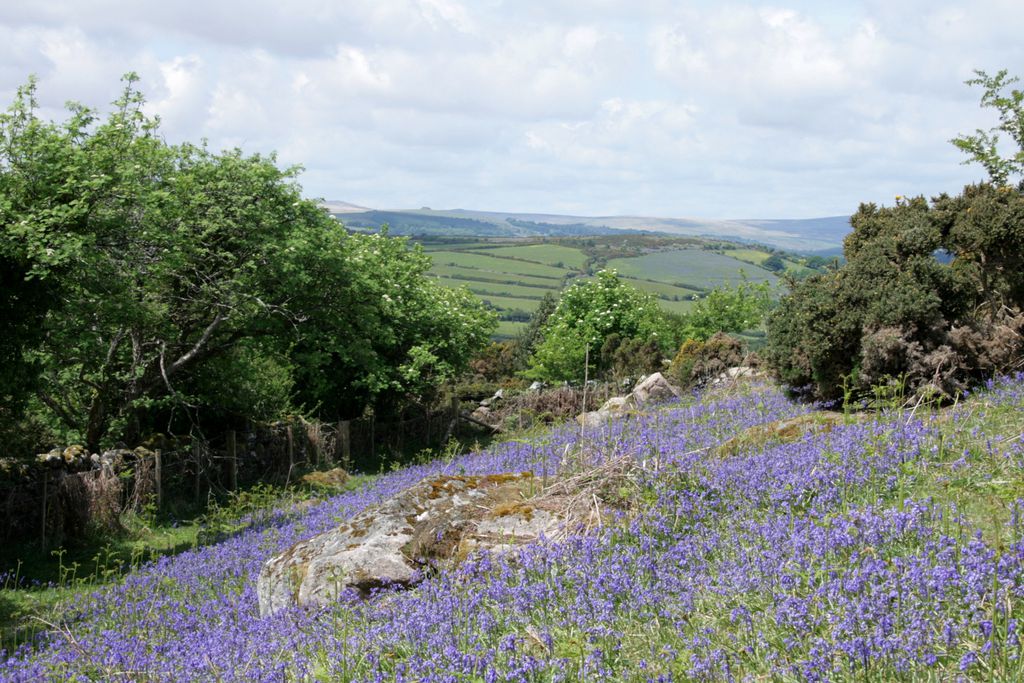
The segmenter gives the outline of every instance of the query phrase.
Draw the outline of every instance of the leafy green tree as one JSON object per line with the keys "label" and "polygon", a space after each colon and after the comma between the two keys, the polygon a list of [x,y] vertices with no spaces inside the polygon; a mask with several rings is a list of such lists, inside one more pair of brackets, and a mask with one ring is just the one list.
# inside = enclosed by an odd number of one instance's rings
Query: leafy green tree
{"label": "leafy green tree", "polygon": [[556,309],[543,329],[543,339],[533,355],[528,375],[537,379],[557,381],[580,381],[584,379],[586,359],[590,360],[590,374],[594,376],[606,369],[601,364],[601,348],[612,334],[623,340],[654,341],[664,353],[671,340],[668,327],[654,297],[633,287],[616,275],[615,271],[601,270],[594,279],[574,284],[564,291]]}
{"label": "leafy green tree", "polygon": [[105,121],[81,105],[71,105],[69,118],[59,125],[39,119],[31,80],[0,120],[0,216],[4,230],[0,266],[5,282],[3,353],[12,363],[4,370],[0,390],[37,403],[69,433],[93,449],[116,438],[130,442],[183,412],[194,418],[208,411],[266,418],[291,406],[333,417],[360,412],[366,404],[391,409],[401,401],[422,399],[461,368],[474,350],[485,343],[495,320],[466,290],[447,290],[424,277],[430,260],[405,242],[382,235],[351,235],[312,200],[303,199],[295,178],[299,169],[279,169],[273,156],[243,155],[238,149],[216,154],[199,145],[168,145],[157,134],[157,121],[144,115],[135,75],[127,76],[124,92]]}
{"label": "leafy green tree", "polygon": [[777,254],[771,254],[761,265],[762,267],[773,272],[781,272],[786,269],[786,265],[782,258]]}
{"label": "leafy green tree", "polygon": [[[1018,77],[1009,77],[1007,70],[1002,70],[992,77],[982,70],[975,70],[976,77],[965,82],[969,85],[981,85],[984,90],[981,100],[981,107],[997,109],[1000,124],[987,130],[979,129],[972,135],[961,135],[950,141],[971,157],[963,163],[980,163],[987,170],[991,182],[997,186],[1006,185],[1011,175],[1024,175],[1024,92],[1009,87],[1020,81]],[[1006,133],[1017,147],[1017,151],[1009,156],[1004,156],[999,149],[999,133]]]}
{"label": "leafy green tree", "polygon": [[529,360],[543,338],[543,331],[549,318],[557,308],[559,298],[553,293],[548,290],[544,295],[530,319],[524,331],[515,339],[516,353],[516,364],[517,370],[523,370],[528,366]]}
{"label": "leafy green tree", "polygon": [[465,368],[471,356],[486,345],[496,325],[496,316],[465,288],[446,288],[427,276],[431,261],[418,245],[411,248],[405,238],[390,238],[387,234],[347,235],[338,226],[334,235],[323,234],[297,248],[299,264],[287,289],[296,298],[295,307],[309,316],[309,322],[298,329],[299,338],[292,352],[298,366],[299,401],[310,409],[316,405],[328,415],[347,416],[358,414],[367,405],[373,405],[379,412],[393,413],[408,399],[425,400]]}
{"label": "leafy green tree", "polygon": [[692,311],[681,316],[679,337],[683,340],[690,339],[705,341],[718,332],[741,332],[759,327],[772,305],[772,294],[769,282],[755,283],[745,281],[734,287],[727,284],[710,291],[706,297],[696,302]]}

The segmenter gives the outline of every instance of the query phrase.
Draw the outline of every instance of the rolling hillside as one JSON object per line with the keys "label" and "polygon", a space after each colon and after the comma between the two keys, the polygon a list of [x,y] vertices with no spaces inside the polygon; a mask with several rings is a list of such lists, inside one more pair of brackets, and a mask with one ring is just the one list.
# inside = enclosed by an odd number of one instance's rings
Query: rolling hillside
{"label": "rolling hillside", "polygon": [[[773,254],[764,247],[745,247],[717,240],[631,234],[580,238],[542,239],[484,239],[477,236],[460,241],[449,237],[442,239],[418,238],[433,260],[432,274],[447,286],[467,288],[497,311],[501,322],[496,337],[505,339],[521,331],[546,294],[558,295],[563,288],[588,277],[601,268],[613,268],[633,285],[656,296],[662,309],[675,313],[686,313],[709,289],[726,284],[734,285],[743,280],[778,283],[778,275],[760,266]],[[799,275],[812,270],[802,264],[799,255],[782,253],[786,270]]]}
{"label": "rolling hillside", "polygon": [[[325,204],[331,212],[353,229],[378,230],[382,224],[389,224],[392,234],[433,236],[540,237],[562,237],[640,233],[655,233],[680,236],[706,237],[759,244],[801,253],[833,253],[841,247],[842,239],[850,230],[848,217],[840,216],[806,219],[734,219],[728,220],[627,216],[604,216],[594,217],[547,214],[491,212],[459,209],[437,210],[426,208],[407,210],[362,210],[346,202],[332,201]],[[343,210],[334,211],[336,205]]]}

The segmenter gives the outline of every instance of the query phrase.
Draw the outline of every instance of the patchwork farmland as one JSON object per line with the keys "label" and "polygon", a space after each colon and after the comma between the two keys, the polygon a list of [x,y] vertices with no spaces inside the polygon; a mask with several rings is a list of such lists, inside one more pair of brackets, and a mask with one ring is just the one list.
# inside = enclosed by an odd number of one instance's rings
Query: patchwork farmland
{"label": "patchwork farmland", "polygon": [[[770,249],[718,241],[658,236],[595,236],[554,240],[466,239],[425,240],[420,243],[433,260],[431,274],[447,286],[467,288],[497,311],[500,321],[495,337],[508,338],[521,331],[546,294],[557,295],[576,280],[589,277],[602,268],[614,268],[633,285],[654,295],[664,310],[675,313],[685,313],[712,288],[726,284],[734,285],[744,280],[777,284],[778,275],[760,266],[773,254]],[[783,261],[786,271],[798,275],[811,272],[796,255],[784,254]]]}

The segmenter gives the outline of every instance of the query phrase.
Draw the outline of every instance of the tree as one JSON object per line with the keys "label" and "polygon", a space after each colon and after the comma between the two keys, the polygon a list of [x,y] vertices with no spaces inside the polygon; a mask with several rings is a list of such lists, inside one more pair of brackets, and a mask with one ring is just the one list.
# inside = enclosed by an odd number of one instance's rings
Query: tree
{"label": "tree", "polygon": [[781,272],[786,269],[786,265],[782,258],[777,254],[772,254],[761,264],[764,269],[774,272]]}
{"label": "tree", "polygon": [[[1020,79],[1016,77],[1009,77],[1007,70],[1001,70],[994,77],[981,70],[975,70],[976,78],[967,80],[966,85],[981,85],[984,89],[980,106],[997,109],[1000,123],[986,131],[978,128],[974,135],[961,135],[950,141],[970,157],[964,164],[975,162],[982,164],[989,174],[990,181],[997,186],[1007,185],[1011,175],[1024,175],[1024,92],[1017,89],[1006,90]],[[1019,149],[1010,156],[1003,156],[999,149],[999,133],[1006,133]]]}
{"label": "tree", "polygon": [[691,312],[684,314],[681,318],[679,335],[683,341],[690,339],[705,341],[718,332],[741,332],[759,327],[772,304],[771,288],[768,282],[756,283],[744,281],[735,287],[726,284],[711,290],[705,298],[698,301]]}
{"label": "tree", "polygon": [[36,403],[93,451],[115,439],[133,442],[143,432],[186,412],[195,421],[201,411],[234,411],[245,417],[268,417],[290,404],[331,415],[360,412],[366,403],[391,406],[408,397],[420,398],[458,371],[475,349],[485,343],[495,321],[467,291],[445,290],[425,277],[430,259],[404,242],[381,235],[350,235],[314,201],[302,198],[295,168],[279,169],[273,156],[244,155],[238,149],[215,154],[202,145],[169,145],[157,136],[158,121],[144,116],[134,74],[126,76],[124,92],[105,121],[84,106],[71,105],[69,119],[60,125],[40,120],[36,114],[35,83],[30,81],[0,121],[0,213],[4,232],[0,260],[6,281],[4,331],[12,333],[0,345],[16,370],[4,369],[2,388]]}
{"label": "tree", "polygon": [[669,329],[654,297],[633,287],[618,277],[614,270],[601,270],[593,280],[576,283],[564,291],[557,307],[544,326],[542,340],[531,359],[528,375],[537,379],[559,381],[582,381],[585,374],[586,358],[590,358],[590,373],[599,373],[606,369],[601,362],[601,349],[608,337],[615,334],[622,340],[654,341],[664,353],[670,341]]}

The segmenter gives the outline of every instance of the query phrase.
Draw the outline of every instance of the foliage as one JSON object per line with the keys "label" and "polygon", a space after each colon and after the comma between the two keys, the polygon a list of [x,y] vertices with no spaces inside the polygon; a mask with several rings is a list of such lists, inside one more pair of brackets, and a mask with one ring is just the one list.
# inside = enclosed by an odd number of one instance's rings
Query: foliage
{"label": "foliage", "polygon": [[705,298],[697,302],[691,312],[682,316],[679,335],[683,339],[707,340],[717,332],[730,332],[735,333],[759,327],[772,304],[772,293],[770,284],[766,282],[759,283],[744,281],[733,287],[727,284],[711,290]]}
{"label": "foliage", "polygon": [[985,86],[982,105],[999,108],[1002,123],[998,130],[1008,132],[1022,149],[1010,158],[999,157],[995,132],[959,137],[953,142],[986,166],[994,182],[968,186],[955,198],[944,194],[929,202],[922,198],[898,198],[894,207],[881,208],[865,203],[851,219],[853,231],[844,241],[845,266],[795,284],[769,322],[768,359],[781,379],[794,387],[812,385],[818,396],[834,399],[848,392],[866,394],[870,387],[897,378],[912,390],[952,395],[984,377],[1019,366],[1024,349],[1024,194],[1005,184],[1010,173],[1019,173],[1024,159],[1024,95],[1016,91],[1005,97],[1001,91],[1012,82],[1004,71],[991,78],[982,72],[971,83]]}
{"label": "foliage", "polygon": [[23,87],[0,123],[0,215],[4,231],[0,259],[5,288],[2,356],[8,361],[0,388],[23,404],[32,396],[45,414],[94,450],[114,440],[137,441],[144,431],[199,419],[210,408],[248,418],[269,417],[293,405],[331,417],[361,411],[366,404],[389,407],[408,396],[423,397],[462,368],[469,355],[485,342],[494,320],[468,292],[442,288],[425,277],[431,261],[419,250],[384,235],[350,235],[312,200],[303,199],[293,169],[278,169],[274,156],[245,156],[238,149],[215,154],[204,146],[167,144],[158,136],[157,121],[146,116],[134,74],[127,75],[123,92],[106,120],[82,105],[71,105],[64,123],[45,122],[37,116],[34,81]]}
{"label": "foliage", "polygon": [[657,339],[628,338],[624,339],[617,333],[612,333],[605,338],[600,350],[598,367],[604,369],[605,378],[616,381],[632,379],[661,369],[663,353]]}
{"label": "foliage", "polygon": [[772,254],[760,264],[761,266],[767,270],[778,273],[783,271],[786,269],[786,265],[782,258],[777,254]]}
{"label": "foliage", "polygon": [[559,381],[583,381],[585,373],[585,361],[589,357],[591,371],[595,376],[607,369],[601,358],[600,350],[610,335],[615,334],[621,339],[638,339],[655,342],[661,348],[669,342],[668,330],[654,297],[634,288],[617,276],[616,272],[604,270],[597,273],[595,279],[575,284],[567,289],[543,329],[543,338],[530,361],[529,376],[537,379]]}
{"label": "foliage", "polygon": [[[989,174],[990,181],[998,186],[1006,185],[1011,175],[1024,175],[1024,92],[1017,89],[1006,90],[1020,79],[1016,77],[1009,77],[1007,70],[1000,70],[995,76],[989,76],[985,71],[975,70],[977,77],[965,82],[969,85],[983,86],[984,92],[981,98],[981,106],[997,109],[1000,124],[987,130],[977,129],[974,135],[961,135],[950,141],[971,157],[963,163],[980,163]],[[999,149],[999,133],[1006,133],[1019,149],[1010,156],[1003,156]]]}
{"label": "foliage", "polygon": [[[915,390],[927,385],[951,395],[974,380],[1011,367],[1021,350],[1020,341],[1014,342],[1019,307],[1024,303],[1024,279],[1019,250],[1024,243],[1024,199],[1018,191],[987,185],[968,186],[962,195],[952,198],[943,195],[930,204],[922,198],[901,199],[889,209],[863,204],[851,220],[854,228],[845,245],[847,264],[837,271],[813,276],[795,286],[769,320],[768,358],[782,380],[795,387],[813,385],[819,397],[834,399],[842,395],[844,382],[858,392],[866,392],[873,385],[900,376]],[[934,257],[939,249],[954,255],[947,265]]]}
{"label": "foliage", "polygon": [[743,342],[727,334],[718,332],[705,341],[690,338],[681,345],[668,370],[669,376],[680,386],[685,388],[699,386],[716,377],[730,368],[742,365],[746,356]]}
{"label": "foliage", "polygon": [[488,382],[497,382],[514,376],[519,369],[518,364],[519,345],[517,340],[508,340],[500,342],[494,342],[483,349],[469,361],[469,368],[471,372]]}

